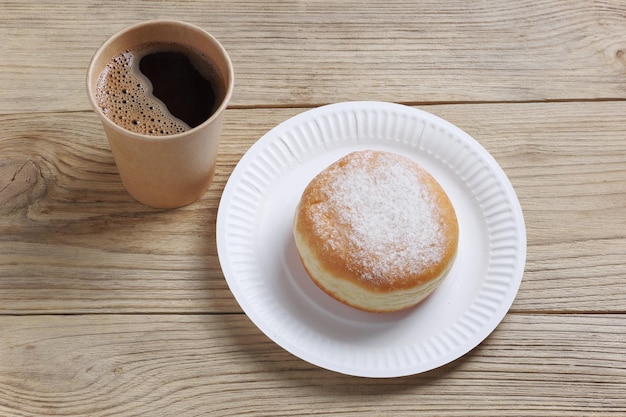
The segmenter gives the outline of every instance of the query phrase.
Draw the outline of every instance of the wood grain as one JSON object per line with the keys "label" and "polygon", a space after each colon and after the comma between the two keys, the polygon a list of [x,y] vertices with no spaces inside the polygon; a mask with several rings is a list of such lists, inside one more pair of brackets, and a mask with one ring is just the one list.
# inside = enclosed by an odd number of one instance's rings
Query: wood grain
{"label": "wood grain", "polygon": [[624,264],[626,257],[626,137],[621,125],[626,108],[622,102],[578,103],[506,105],[437,106],[429,108],[435,113],[462,127],[491,152],[510,178],[522,206],[527,229],[528,253],[523,284],[513,308],[525,311],[625,311],[626,271]]}
{"label": "wood grain", "polygon": [[[0,4],[0,385],[0,416],[293,416],[322,415],[363,416],[626,416],[626,63],[626,3],[620,0],[499,1],[315,0],[66,1],[38,2],[27,0]],[[469,354],[439,369],[410,377],[389,379],[354,378],[317,368],[287,353],[262,334],[243,313],[226,285],[217,254],[215,230],[219,200],[230,174],[245,152],[268,130],[297,113],[322,104],[350,100],[378,100],[411,104],[448,120],[468,132],[492,154],[509,177],[521,202],[526,222],[528,249],[524,278],[513,307],[494,333]],[[211,31],[231,53],[236,73],[235,94],[226,115],[215,180],[203,198],[179,210],[155,210],[137,203],[124,190],[99,121],[90,108],[85,91],[85,73],[93,52],[114,32],[134,22],[160,18],[185,20]]]}
{"label": "wood grain", "polygon": [[626,412],[626,362],[623,355],[623,317],[619,315],[533,315],[516,314],[508,316],[498,329],[478,348],[453,363],[427,373],[398,379],[367,379],[350,377],[317,368],[294,357],[271,342],[243,315],[216,316],[210,315],[111,315],[0,317],[0,413],[13,416],[84,415],[97,416],[172,415],[198,416],[293,415],[340,415],[483,416],[489,414],[504,416],[531,415],[553,416],[622,415]]}
{"label": "wood grain", "polygon": [[0,66],[3,76],[0,92],[0,113],[88,110],[84,81],[86,68],[95,50],[115,31],[138,21],[161,18],[185,20],[201,26],[215,35],[232,55],[236,76],[236,86],[232,106],[239,107],[316,105],[329,102],[366,99],[411,103],[596,99],[626,99],[626,77],[625,41],[616,34],[626,33],[626,4],[620,0],[594,1],[505,1],[494,3],[428,0],[417,3],[405,0],[374,1],[254,1],[236,0],[171,2],[87,1],[40,2],[28,1],[3,3],[0,19]]}
{"label": "wood grain", "polygon": [[[0,173],[0,270],[0,311],[9,314],[87,312],[240,312],[227,286],[220,269],[215,242],[215,224],[219,198],[232,169],[248,148],[269,129],[303,109],[242,109],[227,111],[215,182],[201,200],[180,210],[152,210],[136,202],[124,191],[98,120],[93,113],[71,113],[0,116]],[[626,290],[624,263],[626,256],[626,121],[626,103],[602,102],[597,103],[503,104],[426,106],[422,108],[456,123],[482,143],[507,172],[518,194],[525,216],[528,238],[528,259],[522,288],[513,307],[515,311],[625,312]]]}

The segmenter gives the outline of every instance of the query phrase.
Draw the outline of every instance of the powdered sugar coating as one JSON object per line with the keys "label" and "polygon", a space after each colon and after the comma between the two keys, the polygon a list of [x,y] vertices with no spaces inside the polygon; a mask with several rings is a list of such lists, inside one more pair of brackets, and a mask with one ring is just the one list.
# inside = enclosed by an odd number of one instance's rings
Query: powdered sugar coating
{"label": "powdered sugar coating", "polygon": [[[314,225],[324,243],[324,252],[333,253],[339,250],[348,258],[346,264],[353,265],[354,271],[362,280],[375,282],[393,276],[416,276],[441,261],[444,254],[445,237],[442,228],[442,218],[439,212],[435,194],[431,192],[432,184],[427,179],[428,173],[407,158],[390,153],[364,151],[352,154],[336,163],[320,174],[319,180],[326,182],[318,201],[310,213]],[[333,227],[328,227],[328,218],[336,219]],[[343,248],[347,243],[348,251]]]}

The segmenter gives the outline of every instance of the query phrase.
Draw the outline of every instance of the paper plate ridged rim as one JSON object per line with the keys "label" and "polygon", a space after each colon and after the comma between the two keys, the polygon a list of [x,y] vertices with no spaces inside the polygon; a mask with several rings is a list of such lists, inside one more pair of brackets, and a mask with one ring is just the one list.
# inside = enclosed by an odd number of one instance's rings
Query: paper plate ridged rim
{"label": "paper plate ridged rim", "polygon": [[[219,206],[216,234],[219,259],[229,287],[243,310],[256,326],[282,348],[310,363],[336,372],[363,377],[398,377],[431,370],[459,358],[482,342],[496,327],[509,310],[521,283],[526,255],[526,234],[521,207],[508,178],[492,156],[476,141],[454,125],[429,113],[408,106],[378,102],[344,102],[321,107],[304,112],[280,124],[257,141],[238,163],[227,183]],[[315,287],[302,268],[293,241],[291,228],[294,211],[304,187],[321,170],[349,152],[364,149],[384,150],[408,156],[429,170],[447,192],[456,210],[460,229],[459,249],[454,266],[441,286],[425,301],[415,308],[401,313],[379,314],[360,312],[335,301]]]}

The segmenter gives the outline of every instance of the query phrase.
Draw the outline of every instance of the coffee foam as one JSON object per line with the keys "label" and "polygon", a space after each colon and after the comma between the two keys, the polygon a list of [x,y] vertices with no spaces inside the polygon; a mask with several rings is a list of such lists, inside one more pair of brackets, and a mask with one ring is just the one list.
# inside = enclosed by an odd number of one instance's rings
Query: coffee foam
{"label": "coffee foam", "polygon": [[116,124],[130,131],[141,134],[153,136],[161,136],[177,134],[192,129],[187,123],[172,115],[164,104],[158,99],[152,95],[152,83],[139,71],[139,62],[142,57],[154,50],[153,45],[148,44],[126,50],[113,58],[105,67],[99,77],[95,97],[97,103],[107,117]]}

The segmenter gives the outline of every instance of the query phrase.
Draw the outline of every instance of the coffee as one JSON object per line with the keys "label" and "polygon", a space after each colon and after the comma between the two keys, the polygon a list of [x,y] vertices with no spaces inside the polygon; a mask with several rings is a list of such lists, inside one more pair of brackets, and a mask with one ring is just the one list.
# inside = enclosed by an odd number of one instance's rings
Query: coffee
{"label": "coffee", "polygon": [[129,49],[112,58],[99,76],[95,97],[98,105],[106,116],[117,125],[136,133],[155,136],[171,135],[189,130],[203,123],[213,114],[223,98],[217,71],[210,60],[192,48],[176,44],[164,43],[147,43]]}

